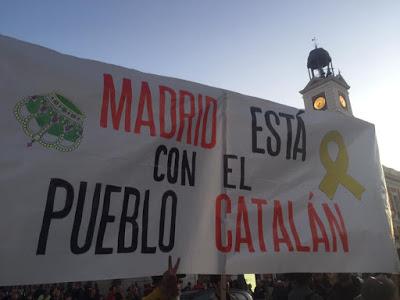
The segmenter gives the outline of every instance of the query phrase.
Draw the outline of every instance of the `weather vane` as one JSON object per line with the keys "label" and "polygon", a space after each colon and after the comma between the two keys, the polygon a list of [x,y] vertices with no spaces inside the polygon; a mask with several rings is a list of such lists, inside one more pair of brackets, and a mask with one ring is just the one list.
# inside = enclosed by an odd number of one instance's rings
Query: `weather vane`
{"label": "weather vane", "polygon": [[317,38],[315,37],[313,37],[312,40],[314,43],[315,48],[318,48],[317,43]]}

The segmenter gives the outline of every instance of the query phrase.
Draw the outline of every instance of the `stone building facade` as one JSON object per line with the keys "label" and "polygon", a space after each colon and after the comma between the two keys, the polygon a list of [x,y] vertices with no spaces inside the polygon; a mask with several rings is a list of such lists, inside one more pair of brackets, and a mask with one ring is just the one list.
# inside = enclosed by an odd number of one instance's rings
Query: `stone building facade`
{"label": "stone building facade", "polygon": [[394,233],[396,243],[396,247],[399,254],[400,254],[400,172],[390,168],[384,166],[383,168],[387,189],[392,218]]}

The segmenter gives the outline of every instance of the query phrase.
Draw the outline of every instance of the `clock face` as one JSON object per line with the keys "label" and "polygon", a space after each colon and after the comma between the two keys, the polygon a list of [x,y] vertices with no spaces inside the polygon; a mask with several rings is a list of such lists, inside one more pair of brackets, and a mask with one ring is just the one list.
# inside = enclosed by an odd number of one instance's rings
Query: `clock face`
{"label": "clock face", "polygon": [[339,102],[342,108],[347,109],[347,102],[344,96],[343,95],[339,95]]}
{"label": "clock face", "polygon": [[326,109],[326,101],[325,97],[321,96],[317,97],[314,101],[313,106],[315,110],[321,110]]}

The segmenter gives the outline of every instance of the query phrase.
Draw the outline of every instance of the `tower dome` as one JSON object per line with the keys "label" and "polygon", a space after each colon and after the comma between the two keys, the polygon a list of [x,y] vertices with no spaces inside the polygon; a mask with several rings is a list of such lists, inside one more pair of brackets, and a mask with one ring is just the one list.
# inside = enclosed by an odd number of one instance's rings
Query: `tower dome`
{"label": "tower dome", "polygon": [[316,48],[311,51],[310,51],[307,62],[307,67],[310,69],[319,69],[328,66],[331,62],[331,58],[329,54],[325,49],[321,48]]}
{"label": "tower dome", "polygon": [[333,70],[332,65],[332,60],[329,54],[326,50],[322,48],[316,47],[316,48],[311,51],[310,51],[307,62],[307,67],[313,78],[315,77],[314,70],[317,70],[318,72],[319,77],[323,78],[327,76],[332,74]]}

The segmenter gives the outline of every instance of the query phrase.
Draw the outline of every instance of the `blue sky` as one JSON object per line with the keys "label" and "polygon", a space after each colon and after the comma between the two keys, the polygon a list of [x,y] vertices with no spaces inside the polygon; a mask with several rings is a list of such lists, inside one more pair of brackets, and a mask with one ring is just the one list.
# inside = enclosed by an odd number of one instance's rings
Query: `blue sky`
{"label": "blue sky", "polygon": [[335,68],[339,69],[350,86],[350,98],[355,116],[376,124],[382,162],[386,165],[400,170],[399,139],[400,87],[400,1],[228,1],[193,0],[135,1],[34,1],[2,0],[0,4],[0,33],[51,48],[67,54],[98,60],[137,69],[146,72],[181,78],[227,89],[297,107],[304,106],[299,92],[308,81],[306,61],[309,52],[313,47],[311,40],[316,35],[319,45],[330,52]]}

